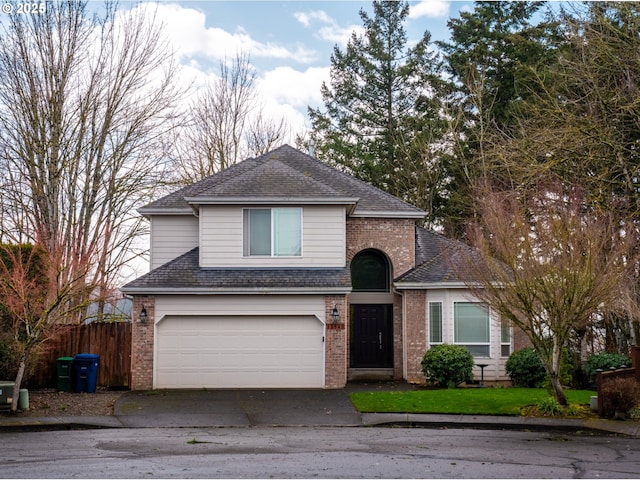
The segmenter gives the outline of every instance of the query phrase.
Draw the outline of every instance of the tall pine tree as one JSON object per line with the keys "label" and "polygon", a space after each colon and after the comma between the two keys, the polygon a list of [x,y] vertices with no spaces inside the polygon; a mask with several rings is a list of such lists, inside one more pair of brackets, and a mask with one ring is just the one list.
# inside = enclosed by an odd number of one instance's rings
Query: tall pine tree
{"label": "tall pine tree", "polygon": [[458,99],[455,117],[459,141],[447,169],[451,177],[450,195],[445,212],[445,228],[450,235],[462,237],[467,219],[473,215],[472,183],[482,177],[489,177],[501,188],[512,188],[508,176],[500,176],[494,168],[493,159],[487,152],[493,145],[496,135],[510,131],[517,123],[523,103],[536,97],[537,75],[556,61],[558,38],[554,22],[541,19],[536,21],[542,13],[543,2],[479,1],[472,12],[462,12],[459,18],[453,18],[447,23],[451,33],[451,41],[438,43],[445,55],[446,69],[455,81]]}
{"label": "tall pine tree", "polygon": [[447,123],[443,117],[441,99],[446,97],[446,85],[441,76],[441,63],[436,53],[430,47],[430,33],[426,32],[417,44],[411,48],[403,25],[409,13],[407,2],[389,1],[374,1],[373,16],[361,9],[360,14],[365,32],[360,36],[353,34],[344,51],[336,46],[331,57],[331,85],[323,84],[322,93],[325,110],[308,109],[312,125],[310,137],[320,158],[367,182],[426,210],[429,214],[428,221],[436,222],[446,177],[441,167],[447,144]]}

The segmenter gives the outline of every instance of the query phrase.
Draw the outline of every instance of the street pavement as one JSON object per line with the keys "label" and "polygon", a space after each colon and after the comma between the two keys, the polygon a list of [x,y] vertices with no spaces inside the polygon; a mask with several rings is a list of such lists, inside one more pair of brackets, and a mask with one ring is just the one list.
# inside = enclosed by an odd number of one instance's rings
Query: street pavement
{"label": "street pavement", "polygon": [[363,426],[399,425],[432,428],[457,428],[498,429],[575,432],[584,431],[607,434],[617,434],[640,438],[640,422],[599,419],[563,419],[505,416],[388,413],[375,414],[359,413],[348,398],[350,393],[358,390],[367,391],[415,388],[406,384],[376,384],[359,383],[348,385],[345,389],[329,390],[320,389],[298,390],[275,389],[271,390],[171,390],[127,391],[117,401],[113,416],[95,417],[20,417],[9,415],[0,415],[0,431],[113,428],[216,427],[245,427],[268,426],[296,427],[319,426]]}

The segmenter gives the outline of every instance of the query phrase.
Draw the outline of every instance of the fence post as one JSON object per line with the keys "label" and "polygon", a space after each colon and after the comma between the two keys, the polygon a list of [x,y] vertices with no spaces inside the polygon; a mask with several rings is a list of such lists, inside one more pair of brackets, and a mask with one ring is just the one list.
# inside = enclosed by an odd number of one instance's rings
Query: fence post
{"label": "fence post", "polygon": [[636,382],[640,383],[640,346],[633,346],[632,349],[631,354],[632,366],[635,370],[635,376]]}
{"label": "fence post", "polygon": [[603,409],[604,400],[604,396],[602,392],[603,375],[603,371],[601,369],[597,369],[596,372],[597,400],[597,412],[599,417],[603,417],[604,407]]}

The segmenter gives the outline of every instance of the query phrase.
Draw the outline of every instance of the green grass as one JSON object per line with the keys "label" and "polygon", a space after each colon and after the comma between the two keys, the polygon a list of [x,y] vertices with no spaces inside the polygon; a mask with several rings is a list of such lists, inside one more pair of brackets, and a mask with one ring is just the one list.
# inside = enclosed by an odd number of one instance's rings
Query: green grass
{"label": "green grass", "polygon": [[[544,389],[516,388],[459,388],[457,389],[429,389],[409,391],[375,392],[353,392],[350,397],[357,410],[364,413],[433,413],[458,414],[513,415],[520,415],[520,408],[537,404],[551,395]],[[595,392],[587,390],[566,390],[566,394],[570,404],[589,404],[590,398]]]}

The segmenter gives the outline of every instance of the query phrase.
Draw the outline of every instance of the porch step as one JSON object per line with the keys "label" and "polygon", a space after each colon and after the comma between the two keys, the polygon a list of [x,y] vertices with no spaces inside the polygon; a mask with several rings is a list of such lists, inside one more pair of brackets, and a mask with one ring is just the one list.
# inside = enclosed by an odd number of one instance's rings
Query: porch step
{"label": "porch step", "polygon": [[355,369],[349,369],[348,377],[348,381],[386,381],[393,380],[394,372],[392,368],[359,368]]}

